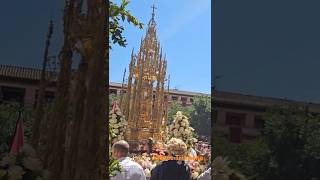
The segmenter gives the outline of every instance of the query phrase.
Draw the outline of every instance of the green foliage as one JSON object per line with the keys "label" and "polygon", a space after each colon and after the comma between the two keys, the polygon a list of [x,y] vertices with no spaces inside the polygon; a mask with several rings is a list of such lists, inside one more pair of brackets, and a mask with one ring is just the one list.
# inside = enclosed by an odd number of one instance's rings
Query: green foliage
{"label": "green foliage", "polygon": [[202,135],[209,137],[210,137],[211,129],[211,101],[210,97],[204,96],[200,96],[198,97],[194,97],[194,102],[189,106],[185,106],[187,107],[182,106],[180,102],[176,101],[173,101],[170,105],[168,112],[168,123],[170,124],[173,120],[175,115],[178,111],[182,111],[184,115],[186,115],[190,120],[191,125],[195,130],[197,134]]}
{"label": "green foliage", "polygon": [[280,106],[269,109],[264,115],[265,125],[262,137],[251,142],[236,144],[230,143],[226,138],[221,135],[217,134],[213,137],[213,157],[222,156],[227,157],[230,161],[230,167],[238,170],[250,179],[267,180],[271,179],[280,180],[294,180],[320,178],[320,172],[318,171],[320,168],[319,148],[320,136],[320,117],[307,112],[304,108],[296,106]]}
{"label": "green foliage", "polygon": [[202,135],[209,137],[210,137],[211,131],[211,101],[210,97],[206,96],[200,96],[194,98],[194,102],[192,103],[193,109],[192,113],[190,115],[191,123],[192,125],[195,129],[197,133],[197,134]]}
{"label": "green foliage", "polygon": [[229,166],[230,163],[231,162],[226,159],[228,158],[223,158],[219,156],[214,159],[212,163],[213,171],[212,178],[215,179],[228,180],[230,175],[231,175],[232,171]]}
{"label": "green foliage", "polygon": [[213,147],[213,154],[212,154],[214,158],[221,156],[226,157],[230,160],[230,167],[243,173],[246,177],[256,179],[254,178],[259,171],[263,171],[265,169],[259,169],[262,167],[260,163],[264,160],[269,151],[267,146],[262,139],[257,139],[256,141],[248,142],[240,144],[231,143],[227,138],[220,134],[215,134],[212,141]]}
{"label": "green foliage", "polygon": [[176,101],[173,101],[170,105],[168,111],[168,123],[172,123],[173,120],[177,112],[179,111],[183,112],[183,114],[189,118],[190,118],[191,114],[194,110],[194,107],[193,106],[189,106],[183,107],[180,102]]}
{"label": "green foliage", "polygon": [[234,170],[229,167],[230,163],[231,162],[227,159],[229,158],[223,158],[220,156],[219,156],[215,158],[212,163],[213,170],[212,179],[225,180],[246,180],[245,176],[244,176],[240,173]]}
{"label": "green foliage", "polygon": [[126,40],[123,36],[124,27],[120,24],[120,20],[125,21],[126,21],[141,29],[143,28],[143,24],[138,21],[131,13],[129,10],[126,10],[127,6],[130,2],[127,0],[121,0],[121,4],[120,5],[116,5],[116,4],[110,1],[109,2],[109,25],[108,29],[109,35],[109,45],[111,49],[110,43],[111,45],[110,40],[111,40],[113,44],[117,44],[124,47],[126,46]]}
{"label": "green foliage", "polygon": [[112,158],[111,153],[110,151],[109,154],[109,163],[108,167],[109,167],[108,173],[109,171],[109,176],[112,177],[116,175],[116,172],[120,172],[121,171],[121,167],[118,161]]}
{"label": "green foliage", "polygon": [[320,117],[307,112],[304,107],[294,106],[282,106],[270,109],[266,114],[264,118],[266,121],[266,125],[264,133],[265,140],[271,151],[270,156],[266,161],[268,162],[270,170],[266,173],[262,174],[264,179],[270,178],[277,179],[311,179],[315,177],[320,178],[320,172],[317,170],[320,169],[319,147],[320,137]]}
{"label": "green foliage", "polygon": [[108,134],[109,140],[109,156],[108,173],[110,177],[114,176],[116,173],[116,172],[121,170],[120,165],[118,161],[112,157],[112,153],[111,144],[112,140],[115,136],[114,131],[113,133],[113,128],[111,126],[109,121],[108,125],[109,124],[108,126],[109,130],[109,136]]}
{"label": "green foliage", "polygon": [[15,127],[18,116],[18,110],[19,106],[16,104],[11,104],[13,105],[7,104],[9,105],[0,105],[0,125],[1,123],[0,130],[0,143],[1,141],[0,149],[0,153],[3,152],[8,151],[13,134],[15,130]]}

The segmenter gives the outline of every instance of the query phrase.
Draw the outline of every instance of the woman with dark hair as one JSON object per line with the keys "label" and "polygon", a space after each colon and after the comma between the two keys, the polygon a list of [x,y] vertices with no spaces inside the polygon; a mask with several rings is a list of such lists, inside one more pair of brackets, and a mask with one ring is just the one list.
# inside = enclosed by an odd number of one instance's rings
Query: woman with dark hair
{"label": "woman with dark hair", "polygon": [[180,139],[172,138],[168,143],[168,148],[167,150],[169,154],[169,160],[165,161],[162,162],[155,167],[151,172],[151,180],[191,180],[191,171],[189,167],[185,162],[185,161],[177,157],[186,155],[187,147],[185,143],[181,140]]}

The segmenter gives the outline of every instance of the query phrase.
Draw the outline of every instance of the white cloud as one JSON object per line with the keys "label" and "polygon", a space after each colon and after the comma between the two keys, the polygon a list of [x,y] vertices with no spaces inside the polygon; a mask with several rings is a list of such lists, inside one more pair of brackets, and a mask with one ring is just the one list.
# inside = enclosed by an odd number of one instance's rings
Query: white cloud
{"label": "white cloud", "polygon": [[160,32],[161,40],[164,41],[168,39],[178,33],[183,27],[187,25],[202,14],[211,9],[211,0],[184,0],[180,5],[180,7],[176,7],[177,11],[181,11],[180,12],[177,16],[172,18],[171,22],[169,24],[168,28],[163,28],[164,30]]}

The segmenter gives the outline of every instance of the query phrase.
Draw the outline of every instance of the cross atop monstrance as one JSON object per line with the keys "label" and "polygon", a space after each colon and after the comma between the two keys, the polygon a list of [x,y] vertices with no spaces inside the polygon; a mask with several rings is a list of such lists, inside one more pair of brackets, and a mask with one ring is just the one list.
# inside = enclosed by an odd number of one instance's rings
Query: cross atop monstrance
{"label": "cross atop monstrance", "polygon": [[153,3],[153,6],[151,7],[152,9],[152,20],[154,20],[155,13],[155,9],[157,9]]}

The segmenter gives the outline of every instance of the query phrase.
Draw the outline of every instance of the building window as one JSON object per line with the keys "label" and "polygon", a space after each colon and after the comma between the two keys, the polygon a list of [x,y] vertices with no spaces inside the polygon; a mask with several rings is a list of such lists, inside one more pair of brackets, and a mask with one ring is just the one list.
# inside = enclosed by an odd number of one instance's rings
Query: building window
{"label": "building window", "polygon": [[262,116],[255,116],[254,123],[254,127],[258,129],[263,129],[265,125],[264,123],[266,122],[262,119]]}
{"label": "building window", "polygon": [[181,97],[182,106],[186,106],[187,104],[187,98],[185,97]]}
{"label": "building window", "polygon": [[241,143],[242,139],[242,131],[241,127],[236,127],[232,126],[234,127],[229,127],[229,137],[231,142],[236,143]]}
{"label": "building window", "polygon": [[226,115],[226,124],[232,126],[236,126],[241,127],[245,125],[245,121],[246,115],[243,113],[239,113],[227,112]]}
{"label": "building window", "polygon": [[193,103],[194,99],[193,101],[193,98],[190,98],[190,102]]}
{"label": "building window", "polygon": [[109,92],[109,94],[113,94],[117,95],[117,90],[115,89],[110,89]]}
{"label": "building window", "polygon": [[178,97],[176,96],[172,96],[172,101],[177,101],[178,99]]}
{"label": "building window", "polygon": [[229,125],[229,129],[230,141],[236,143],[240,143],[242,138],[242,128],[245,124],[245,122],[246,114],[242,113],[227,112],[226,115],[226,124]]}
{"label": "building window", "polygon": [[3,102],[16,102],[22,104],[24,104],[25,90],[25,88],[19,88],[13,87],[1,86],[1,96],[0,94],[1,99],[0,100]]}

